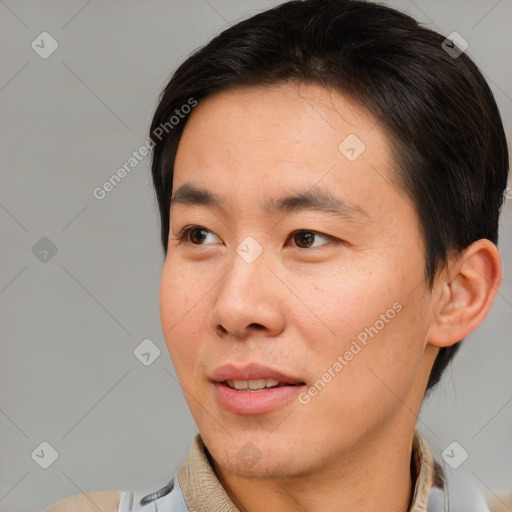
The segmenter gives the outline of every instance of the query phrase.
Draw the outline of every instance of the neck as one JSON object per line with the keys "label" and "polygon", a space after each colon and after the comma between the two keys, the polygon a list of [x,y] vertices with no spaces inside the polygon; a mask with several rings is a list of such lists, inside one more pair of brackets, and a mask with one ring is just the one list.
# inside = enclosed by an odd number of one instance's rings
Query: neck
{"label": "neck", "polygon": [[215,464],[215,470],[222,484],[233,502],[241,512],[266,512],[270,510],[278,510],[284,512],[323,512],[327,510],[369,512],[377,510],[392,510],[404,512],[409,510],[412,499],[411,457],[414,426],[408,429],[389,429],[388,433],[379,431],[360,444],[364,446],[347,453],[339,454],[334,463],[325,466],[309,475],[297,477],[284,477],[263,479],[245,478],[229,472]]}

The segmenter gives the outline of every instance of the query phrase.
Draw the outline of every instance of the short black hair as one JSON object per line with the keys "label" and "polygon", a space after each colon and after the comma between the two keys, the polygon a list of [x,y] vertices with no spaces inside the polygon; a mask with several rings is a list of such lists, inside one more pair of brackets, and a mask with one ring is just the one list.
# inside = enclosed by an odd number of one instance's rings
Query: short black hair
{"label": "short black hair", "polygon": [[[178,146],[188,115],[179,123],[168,123],[171,116],[192,100],[196,102],[217,92],[244,87],[271,85],[286,82],[320,85],[348,96],[377,118],[393,141],[392,155],[396,168],[395,181],[414,203],[420,221],[425,251],[425,277],[431,290],[436,274],[445,266],[449,253],[460,251],[478,239],[485,238],[497,244],[499,216],[506,188],[509,165],[507,143],[499,111],[491,90],[479,69],[466,53],[448,51],[455,46],[441,35],[423,26],[407,15],[384,5],[357,0],[294,0],[257,14],[230,27],[195,52],[180,65],[163,91],[150,128],[152,146],[152,174],[161,217],[161,239],[165,254],[167,250],[174,161]],[[426,389],[426,394],[436,385],[449,362],[461,346],[461,342],[441,348],[433,366]]]}

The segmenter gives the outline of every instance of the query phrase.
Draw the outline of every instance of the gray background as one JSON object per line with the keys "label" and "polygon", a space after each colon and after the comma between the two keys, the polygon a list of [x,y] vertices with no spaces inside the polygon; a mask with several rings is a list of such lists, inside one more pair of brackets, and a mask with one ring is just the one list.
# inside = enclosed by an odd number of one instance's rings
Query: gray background
{"label": "gray background", "polygon": [[[158,287],[163,258],[159,240],[157,212],[150,181],[147,157],[102,201],[93,198],[92,189],[101,185],[144,143],[158,95],[174,68],[194,49],[234,22],[280,2],[259,0],[43,1],[0,1],[0,100],[2,175],[0,206],[2,241],[0,289],[2,357],[0,371],[0,511],[38,510],[66,496],[86,490],[150,488],[167,482],[185,458],[196,429],[183,398],[161,334],[158,305]],[[512,346],[511,342],[512,294],[512,202],[509,198],[503,210],[500,245],[506,276],[489,317],[466,341],[439,388],[423,408],[418,427],[438,451],[456,440],[470,455],[460,469],[473,473],[487,492],[512,492]],[[402,0],[389,3],[446,35],[457,30],[469,43],[468,51],[487,76],[500,106],[509,137],[512,119],[511,26],[512,3],[507,0],[440,1]],[[60,46],[48,59],[42,59],[30,46],[42,31],[48,31]],[[148,337],[162,352],[150,366],[143,366],[132,351]],[[30,455],[45,440],[58,452],[58,459],[47,469],[42,469]],[[32,253],[33,246],[45,236],[57,247],[57,253],[44,263]]]}

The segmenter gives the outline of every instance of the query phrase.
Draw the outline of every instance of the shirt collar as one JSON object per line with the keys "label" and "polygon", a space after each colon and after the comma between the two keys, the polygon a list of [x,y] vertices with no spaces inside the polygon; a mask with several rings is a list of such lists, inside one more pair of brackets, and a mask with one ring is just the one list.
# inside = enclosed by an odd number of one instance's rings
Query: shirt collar
{"label": "shirt collar", "polygon": [[[218,479],[210,462],[206,447],[198,433],[193,440],[188,456],[184,464],[177,470],[177,475],[184,498],[189,510],[215,512],[241,512],[232,502],[224,488]],[[415,430],[413,438],[412,455],[412,464],[414,484],[414,490],[409,512],[426,512],[430,490],[434,484],[443,478],[442,471],[434,460],[430,449],[425,439]]]}

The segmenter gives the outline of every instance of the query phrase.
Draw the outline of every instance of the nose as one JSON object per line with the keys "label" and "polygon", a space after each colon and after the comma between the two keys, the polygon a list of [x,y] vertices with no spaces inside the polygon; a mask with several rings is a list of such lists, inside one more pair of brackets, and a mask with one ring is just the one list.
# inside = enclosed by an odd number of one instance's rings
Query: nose
{"label": "nose", "polygon": [[217,289],[217,294],[209,320],[210,327],[219,337],[230,337],[243,340],[255,334],[259,336],[277,336],[283,331],[285,322],[283,307],[285,299],[285,288],[269,267],[264,252],[256,261],[248,262],[238,255],[234,254],[232,268],[221,281]]}

